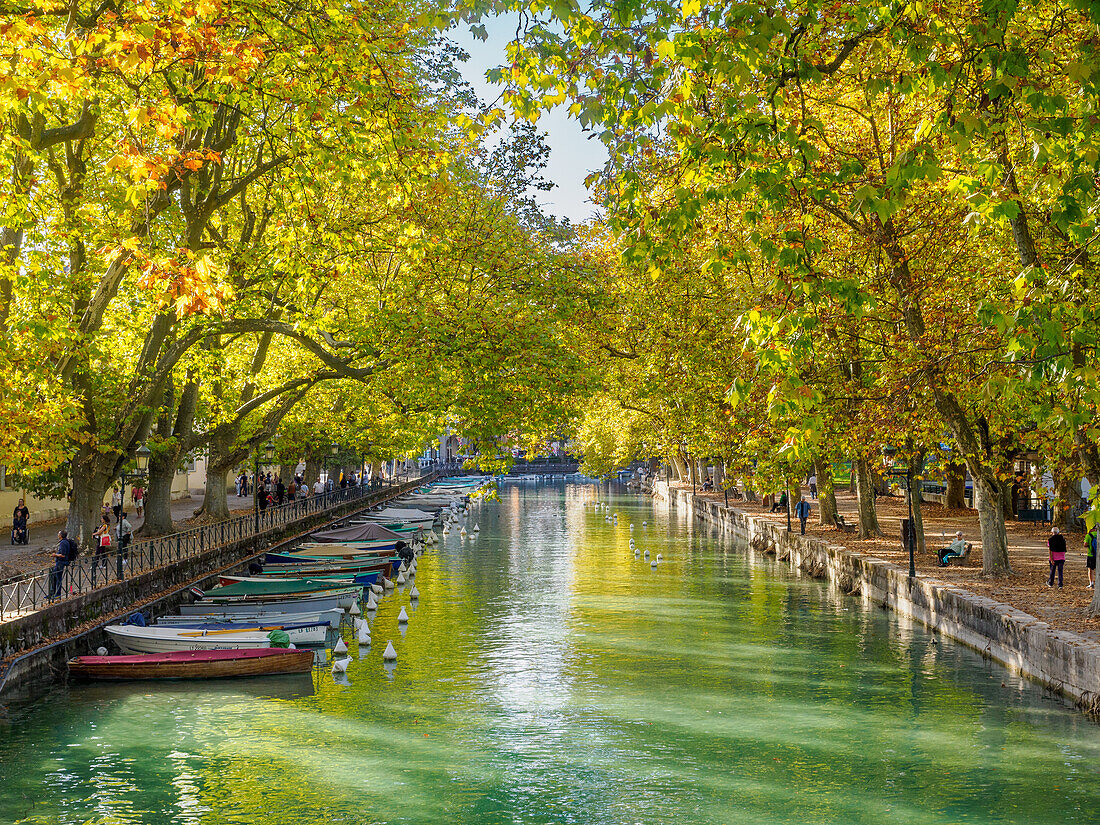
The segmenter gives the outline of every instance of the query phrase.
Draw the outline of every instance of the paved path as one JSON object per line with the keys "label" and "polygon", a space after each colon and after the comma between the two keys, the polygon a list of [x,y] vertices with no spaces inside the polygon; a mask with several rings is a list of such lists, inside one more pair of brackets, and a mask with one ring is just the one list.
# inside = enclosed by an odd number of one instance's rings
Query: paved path
{"label": "paved path", "polygon": [[[925,503],[922,509],[928,553],[917,555],[916,566],[919,575],[944,580],[1018,608],[1063,630],[1072,630],[1100,642],[1100,619],[1087,619],[1084,614],[1094,592],[1086,588],[1087,580],[1082,532],[1067,533],[1068,548],[1063,589],[1045,587],[1050,573],[1046,541],[1051,528],[1040,524],[1011,521],[1007,524],[1010,563],[1014,574],[1007,578],[992,579],[981,576],[981,546],[977,511],[970,509],[946,509],[939,504]],[[818,524],[818,503],[811,500],[813,510],[806,532],[853,551],[870,554],[908,568],[908,555],[901,542],[900,521],[908,516],[905,498],[880,495],[877,510],[883,536],[864,540]],[[974,543],[973,553],[963,564],[940,567],[934,551],[949,544],[956,530],[962,530],[966,541]],[[771,514],[760,505],[730,500],[730,505],[751,515],[786,525],[786,513]],[[837,491],[837,508],[849,523],[858,523],[856,497],[848,491]],[[698,493],[721,502],[722,493]],[[798,520],[792,517],[793,530],[799,530]],[[801,492],[809,499],[808,487]]]}
{"label": "paved path", "polygon": [[[7,541],[0,545],[0,578],[14,573],[40,569],[51,565],[53,560],[51,555],[57,543],[57,533],[64,525],[64,520],[58,519],[30,524],[28,545],[10,545],[10,518],[5,534]],[[177,500],[172,503],[172,518],[177,526],[193,517],[195,510],[202,505],[205,490],[200,488],[190,490],[191,497]],[[238,498],[232,490],[226,497],[230,511],[248,511],[251,507],[251,498]],[[142,525],[144,520],[130,513],[128,517],[136,532]]]}

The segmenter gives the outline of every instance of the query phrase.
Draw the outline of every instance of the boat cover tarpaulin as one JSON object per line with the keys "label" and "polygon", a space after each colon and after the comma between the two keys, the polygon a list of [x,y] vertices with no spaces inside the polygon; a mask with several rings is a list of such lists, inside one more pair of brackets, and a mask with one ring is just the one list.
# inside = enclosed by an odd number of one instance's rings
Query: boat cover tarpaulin
{"label": "boat cover tarpaulin", "polygon": [[418,521],[427,520],[431,521],[435,519],[435,514],[417,509],[386,508],[378,511],[369,511],[359,514],[360,517],[370,519],[376,521]]}
{"label": "boat cover tarpaulin", "polygon": [[315,541],[327,543],[338,543],[389,540],[396,541],[408,541],[408,536],[393,531],[379,524],[368,523],[336,529],[323,531],[312,534],[311,538]]}

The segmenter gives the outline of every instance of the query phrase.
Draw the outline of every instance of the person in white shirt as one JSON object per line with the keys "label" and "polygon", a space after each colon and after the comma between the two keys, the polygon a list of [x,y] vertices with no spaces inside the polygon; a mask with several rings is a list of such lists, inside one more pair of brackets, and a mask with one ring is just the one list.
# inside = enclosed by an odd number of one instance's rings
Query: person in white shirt
{"label": "person in white shirt", "polygon": [[313,486],[313,490],[315,495],[320,495],[325,491],[325,486],[319,477]]}

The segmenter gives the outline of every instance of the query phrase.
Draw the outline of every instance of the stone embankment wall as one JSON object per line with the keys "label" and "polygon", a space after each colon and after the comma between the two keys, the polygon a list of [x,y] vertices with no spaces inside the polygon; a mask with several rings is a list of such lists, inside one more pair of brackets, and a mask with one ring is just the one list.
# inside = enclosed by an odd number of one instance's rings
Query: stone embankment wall
{"label": "stone embankment wall", "polygon": [[971,593],[948,582],[920,576],[910,580],[908,571],[888,562],[834,545],[817,538],[786,532],[786,528],[657,481],[652,494],[748,542],[754,550],[773,556],[818,578],[830,579],[846,592],[919,621],[935,631],[963,643],[1011,669],[1073,699],[1090,714],[1100,714],[1100,644],[1070,632],[1056,630],[1047,623],[1009,605]]}
{"label": "stone embankment wall", "polygon": [[74,656],[87,654],[106,644],[105,626],[134,611],[151,611],[156,615],[163,615],[190,598],[189,587],[206,588],[216,585],[218,576],[240,572],[257,555],[292,544],[322,526],[377,505],[423,484],[427,479],[419,479],[406,484],[325,512],[316,513],[281,530],[264,535],[259,544],[251,537],[101,588],[93,592],[60,602],[0,626],[0,647],[28,652],[11,655],[0,669],[0,700],[5,702],[33,697],[66,678],[68,660]]}

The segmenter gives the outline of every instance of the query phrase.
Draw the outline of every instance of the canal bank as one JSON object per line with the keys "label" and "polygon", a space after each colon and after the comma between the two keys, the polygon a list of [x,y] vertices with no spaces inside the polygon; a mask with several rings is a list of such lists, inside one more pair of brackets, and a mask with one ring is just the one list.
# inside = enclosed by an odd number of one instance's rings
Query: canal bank
{"label": "canal bank", "polygon": [[759,552],[772,556],[816,577],[834,581],[839,588],[869,604],[890,608],[974,649],[1007,668],[1075,701],[1082,710],[1094,716],[1100,715],[1100,644],[1073,633],[1058,630],[1024,611],[925,575],[910,579],[907,571],[889,562],[849,550],[814,537],[803,536],[739,510],[656,481],[651,493],[692,516],[720,527]]}
{"label": "canal bank", "polygon": [[404,484],[372,493],[328,510],[322,510],[257,537],[250,536],[153,569],[137,577],[118,581],[77,597],[61,601],[17,619],[0,624],[0,642],[10,653],[0,664],[0,703],[33,698],[67,678],[67,661],[75,656],[91,653],[107,642],[104,627],[135,611],[153,611],[162,616],[190,598],[191,587],[205,589],[216,584],[218,576],[245,572],[250,561],[273,549],[288,547],[317,530],[341,522],[356,514],[389,501],[432,480],[434,473]]}

